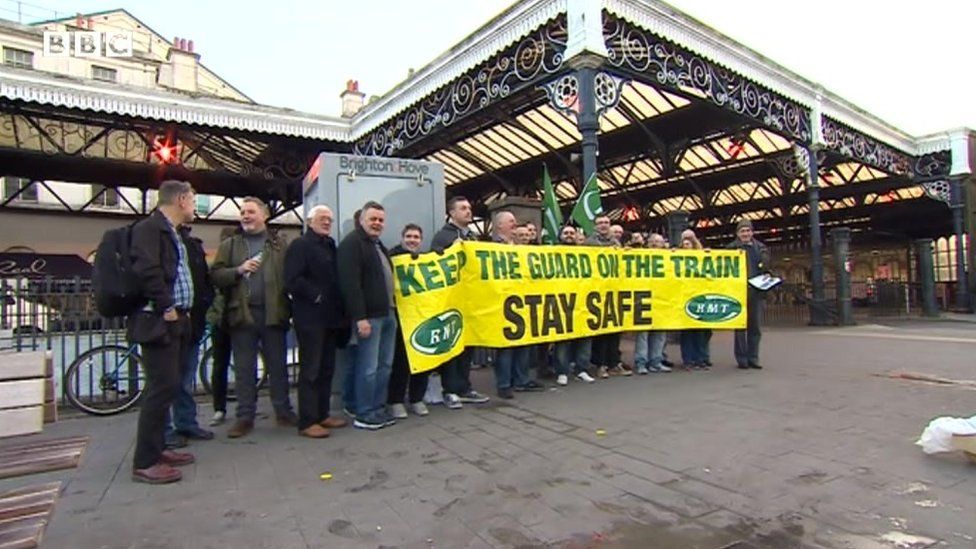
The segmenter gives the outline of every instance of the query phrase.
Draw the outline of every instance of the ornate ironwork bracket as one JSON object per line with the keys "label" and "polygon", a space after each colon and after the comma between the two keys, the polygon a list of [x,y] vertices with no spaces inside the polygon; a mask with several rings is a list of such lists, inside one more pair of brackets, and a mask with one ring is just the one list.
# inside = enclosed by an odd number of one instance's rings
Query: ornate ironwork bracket
{"label": "ornate ironwork bracket", "polygon": [[[577,119],[580,111],[579,103],[580,99],[578,75],[574,74],[568,74],[540,86],[547,94],[550,106],[570,118]],[[595,112],[598,117],[615,107],[620,102],[623,86],[627,80],[606,72],[599,72],[594,75],[594,91],[596,106]]]}
{"label": "ornate ironwork bracket", "polygon": [[[809,150],[805,147],[794,143],[792,150],[792,154],[782,154],[769,158],[780,174],[788,178],[794,179],[800,177],[807,177],[810,163]],[[818,149],[817,153],[818,164],[823,165],[826,159],[826,153]]]}
{"label": "ornate ironwork bracket", "polygon": [[549,103],[552,108],[569,117],[576,117],[580,111],[579,104],[580,100],[579,93],[579,81],[576,74],[568,74],[540,86],[546,93],[549,99]]}
{"label": "ornate ironwork bracket", "polygon": [[945,180],[938,180],[940,181],[935,181],[923,183],[922,186],[926,195],[931,199],[943,202],[952,209],[952,200],[951,185],[949,181]]}

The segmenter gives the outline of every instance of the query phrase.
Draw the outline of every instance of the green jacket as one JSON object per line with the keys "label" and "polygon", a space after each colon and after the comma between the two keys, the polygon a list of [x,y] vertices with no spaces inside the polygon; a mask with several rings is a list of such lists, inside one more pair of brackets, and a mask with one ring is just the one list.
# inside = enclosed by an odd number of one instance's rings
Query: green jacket
{"label": "green jacket", "polygon": [[[208,319],[222,320],[223,325],[230,329],[253,325],[254,321],[249,309],[249,292],[247,283],[237,271],[238,266],[250,257],[243,235],[239,233],[221,242],[211,268],[211,278],[218,290],[218,295]],[[285,237],[269,228],[266,242],[262,252],[262,264],[265,286],[265,325],[270,326],[287,326],[290,315],[289,303],[285,289],[284,261],[287,244]]]}

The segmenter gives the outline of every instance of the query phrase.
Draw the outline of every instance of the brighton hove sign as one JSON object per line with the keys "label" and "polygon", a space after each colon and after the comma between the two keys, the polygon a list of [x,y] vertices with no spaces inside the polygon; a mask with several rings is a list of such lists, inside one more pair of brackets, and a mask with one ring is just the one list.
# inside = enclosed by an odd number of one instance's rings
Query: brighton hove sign
{"label": "brighton hove sign", "polygon": [[119,30],[110,32],[88,31],[44,31],[43,36],[43,55],[53,57],[85,57],[89,58],[106,57],[133,57],[133,35],[132,31]]}

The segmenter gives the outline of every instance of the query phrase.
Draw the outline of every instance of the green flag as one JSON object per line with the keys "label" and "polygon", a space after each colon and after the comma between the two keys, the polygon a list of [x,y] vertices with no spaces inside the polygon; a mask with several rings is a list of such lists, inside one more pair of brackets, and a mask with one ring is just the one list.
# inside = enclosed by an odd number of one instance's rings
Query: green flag
{"label": "green flag", "polygon": [[571,218],[575,224],[583,230],[585,234],[589,235],[593,232],[595,219],[598,215],[603,213],[599,185],[595,172],[587,182],[574,207],[571,214]]}
{"label": "green flag", "polygon": [[541,239],[542,243],[547,244],[556,244],[559,240],[559,234],[563,221],[562,215],[547,167],[544,164],[543,186],[542,234]]}

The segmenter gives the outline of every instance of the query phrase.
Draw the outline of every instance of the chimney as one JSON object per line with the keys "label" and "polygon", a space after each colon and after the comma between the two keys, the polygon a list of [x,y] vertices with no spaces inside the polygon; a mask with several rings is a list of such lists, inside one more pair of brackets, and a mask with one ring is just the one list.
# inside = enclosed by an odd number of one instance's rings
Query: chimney
{"label": "chimney", "polygon": [[345,118],[351,118],[364,107],[364,102],[365,94],[359,91],[358,81],[354,80],[348,80],[346,84],[346,89],[339,95],[342,103],[341,110],[341,116]]}
{"label": "chimney", "polygon": [[167,60],[159,69],[158,83],[163,86],[193,93],[198,91],[199,54],[192,52],[192,42],[184,38],[175,37],[167,55]]}

